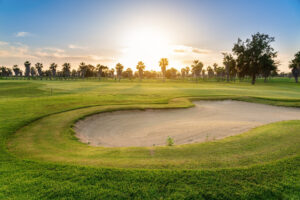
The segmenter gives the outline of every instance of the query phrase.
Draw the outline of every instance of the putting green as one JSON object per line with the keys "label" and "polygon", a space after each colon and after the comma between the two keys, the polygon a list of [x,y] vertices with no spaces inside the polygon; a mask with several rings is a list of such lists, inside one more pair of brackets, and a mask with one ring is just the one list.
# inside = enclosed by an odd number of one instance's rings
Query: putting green
{"label": "putting green", "polygon": [[299,144],[300,142],[300,121],[288,121],[273,123],[255,128],[245,133],[219,140],[202,143],[191,144],[168,147],[118,147],[114,148],[100,147],[93,147],[82,143],[74,136],[74,132],[71,127],[78,120],[86,116],[98,113],[119,110],[155,108],[185,108],[193,105],[189,100],[182,98],[171,101],[167,104],[122,105],[101,106],[97,106],[85,108],[54,114],[40,119],[18,130],[8,141],[8,149],[18,157],[25,159],[69,164],[124,168],[150,168],[160,169],[164,168],[181,169],[201,169],[220,168],[243,167],[266,163],[292,157],[300,154]]}

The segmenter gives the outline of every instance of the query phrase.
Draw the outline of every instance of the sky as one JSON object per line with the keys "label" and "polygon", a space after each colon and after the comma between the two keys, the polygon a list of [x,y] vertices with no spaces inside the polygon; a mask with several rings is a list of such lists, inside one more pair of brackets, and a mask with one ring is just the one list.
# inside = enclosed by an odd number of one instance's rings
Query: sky
{"label": "sky", "polygon": [[26,59],[32,63],[43,62],[45,70],[54,61],[60,66],[66,62],[71,63],[72,67],[77,69],[80,62],[92,64],[102,64],[113,68],[119,61],[126,68],[135,69],[138,61],[144,61],[147,70],[159,70],[159,59],[165,57],[169,59],[169,67],[179,68],[191,65],[194,59],[202,61],[206,67],[215,63],[222,65],[222,52],[230,52],[238,38],[244,40],[259,32],[275,37],[275,41],[272,45],[278,53],[279,69],[284,72],[288,72],[288,64],[296,52],[300,50],[300,0],[102,0],[0,0],[0,64],[9,67],[17,63],[22,68]]}

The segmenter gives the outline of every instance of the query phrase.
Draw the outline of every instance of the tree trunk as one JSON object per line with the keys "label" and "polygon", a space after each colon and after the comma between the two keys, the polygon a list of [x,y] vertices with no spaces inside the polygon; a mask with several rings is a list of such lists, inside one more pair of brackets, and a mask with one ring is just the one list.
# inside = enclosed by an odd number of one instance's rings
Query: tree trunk
{"label": "tree trunk", "polygon": [[295,82],[298,83],[298,75],[295,75]]}
{"label": "tree trunk", "polygon": [[253,86],[255,83],[256,79],[256,75],[254,73],[252,76],[252,82],[251,82]]}
{"label": "tree trunk", "polygon": [[264,77],[264,83],[268,82],[267,81],[267,77]]}

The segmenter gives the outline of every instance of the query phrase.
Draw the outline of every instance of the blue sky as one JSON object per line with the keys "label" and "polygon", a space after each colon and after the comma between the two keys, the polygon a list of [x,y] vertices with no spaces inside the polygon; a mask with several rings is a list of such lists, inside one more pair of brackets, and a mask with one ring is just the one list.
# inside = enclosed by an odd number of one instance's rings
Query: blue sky
{"label": "blue sky", "polygon": [[292,0],[193,0],[113,0],[107,1],[89,0],[0,0],[0,65],[10,66],[16,64],[23,66],[24,61],[29,60],[33,63],[42,61],[47,68],[51,61],[60,65],[69,61],[75,69],[81,61],[93,64],[101,63],[112,67],[119,61],[127,67],[135,68],[135,64],[140,60],[144,61],[148,69],[158,69],[158,62],[159,56],[169,57],[171,67],[183,67],[190,64],[195,58],[203,61],[206,66],[211,65],[215,62],[222,64],[222,52],[230,51],[237,38],[245,39],[257,32],[266,33],[276,38],[273,45],[278,52],[281,71],[287,71],[288,62],[300,48],[300,0]]}

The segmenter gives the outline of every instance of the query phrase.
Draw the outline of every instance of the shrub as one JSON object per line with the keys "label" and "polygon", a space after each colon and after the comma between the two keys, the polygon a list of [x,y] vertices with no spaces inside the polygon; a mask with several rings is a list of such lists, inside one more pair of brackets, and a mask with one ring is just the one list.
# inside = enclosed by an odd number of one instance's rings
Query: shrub
{"label": "shrub", "polygon": [[167,142],[167,146],[173,146],[174,144],[174,139],[169,136],[168,135]]}

